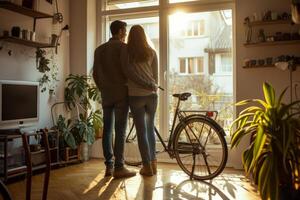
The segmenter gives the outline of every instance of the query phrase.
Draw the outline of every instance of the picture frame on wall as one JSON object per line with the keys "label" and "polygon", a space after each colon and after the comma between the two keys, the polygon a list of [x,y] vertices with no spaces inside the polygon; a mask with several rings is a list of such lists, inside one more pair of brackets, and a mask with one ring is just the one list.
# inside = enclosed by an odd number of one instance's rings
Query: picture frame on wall
{"label": "picture frame on wall", "polygon": [[54,0],[45,0],[49,3],[52,4],[52,1]]}

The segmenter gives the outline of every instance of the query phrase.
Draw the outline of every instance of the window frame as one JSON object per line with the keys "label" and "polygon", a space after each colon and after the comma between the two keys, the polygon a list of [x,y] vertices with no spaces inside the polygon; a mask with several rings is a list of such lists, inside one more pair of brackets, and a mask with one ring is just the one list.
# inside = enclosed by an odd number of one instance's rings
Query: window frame
{"label": "window frame", "polygon": [[[97,27],[97,45],[99,45],[103,42],[105,42],[105,32],[108,28],[106,24],[107,21],[106,16],[112,16],[118,18],[122,16],[141,16],[157,14],[155,15],[159,17],[159,36],[160,44],[159,42],[160,49],[158,57],[159,57],[160,63],[159,72],[160,76],[159,85],[165,89],[165,91],[168,91],[168,67],[169,63],[168,54],[168,19],[169,15],[176,13],[178,10],[183,11],[187,13],[199,12],[214,11],[230,9],[232,10],[233,30],[233,48],[232,52],[233,56],[233,93],[234,103],[236,100],[236,95],[235,93],[236,89],[235,84],[236,86],[235,54],[236,56],[235,47],[235,0],[207,0],[184,2],[174,3],[170,3],[166,0],[159,0],[159,4],[155,6],[144,7],[123,9],[111,10],[104,10],[105,1],[97,1],[97,23],[99,27]],[[159,126],[162,137],[166,139],[169,135],[169,126],[168,107],[163,105],[168,105],[168,92],[163,92],[159,91],[160,95],[159,104],[161,109],[158,113],[160,117],[160,122]],[[234,116],[236,116],[236,111],[234,106]]]}

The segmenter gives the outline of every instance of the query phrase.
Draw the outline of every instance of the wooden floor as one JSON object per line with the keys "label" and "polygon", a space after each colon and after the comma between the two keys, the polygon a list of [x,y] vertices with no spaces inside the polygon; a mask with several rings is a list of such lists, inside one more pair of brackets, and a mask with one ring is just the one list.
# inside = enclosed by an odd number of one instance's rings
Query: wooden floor
{"label": "wooden floor", "polygon": [[[180,170],[176,164],[165,164],[159,163],[159,167],[157,176],[144,178],[138,174],[134,177],[127,179],[121,179],[103,178],[104,168],[103,160],[91,160],[85,163],[70,166],[58,169],[52,171],[49,189],[48,200],[84,200],[131,199],[144,200],[153,199],[157,200],[162,199],[197,199],[210,200],[221,199],[225,200],[230,199],[247,200],[260,199],[254,189],[249,182],[243,175],[242,171],[227,169],[219,176],[212,181],[203,182],[195,181],[190,181],[188,176]],[[25,180],[7,185],[15,200],[25,200]],[[40,200],[42,191],[42,175],[33,176],[32,200]],[[138,172],[138,168],[130,167],[135,170]]]}

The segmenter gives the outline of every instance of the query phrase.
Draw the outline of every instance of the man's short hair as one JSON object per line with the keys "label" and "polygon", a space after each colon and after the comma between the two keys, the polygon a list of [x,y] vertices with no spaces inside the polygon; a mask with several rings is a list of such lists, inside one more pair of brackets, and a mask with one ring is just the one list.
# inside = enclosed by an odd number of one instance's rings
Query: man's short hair
{"label": "man's short hair", "polygon": [[119,33],[119,30],[126,29],[127,23],[119,20],[115,20],[117,21],[113,21],[110,26],[110,30],[112,35],[115,35]]}

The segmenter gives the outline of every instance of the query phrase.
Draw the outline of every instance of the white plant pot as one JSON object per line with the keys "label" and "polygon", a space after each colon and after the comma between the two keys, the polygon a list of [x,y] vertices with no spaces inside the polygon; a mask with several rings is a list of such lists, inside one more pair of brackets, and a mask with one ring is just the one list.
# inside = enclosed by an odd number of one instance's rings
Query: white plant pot
{"label": "white plant pot", "polygon": [[82,155],[82,160],[84,161],[88,161],[89,159],[89,145],[86,143],[82,143],[82,150],[81,148],[82,152],[81,151]]}

